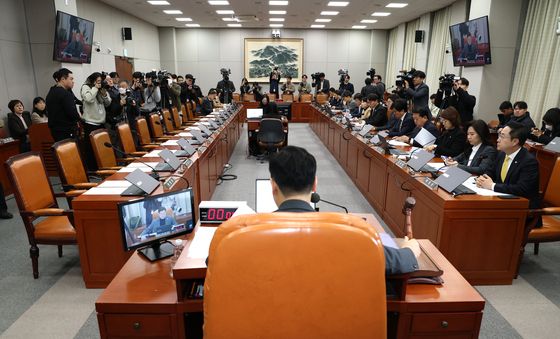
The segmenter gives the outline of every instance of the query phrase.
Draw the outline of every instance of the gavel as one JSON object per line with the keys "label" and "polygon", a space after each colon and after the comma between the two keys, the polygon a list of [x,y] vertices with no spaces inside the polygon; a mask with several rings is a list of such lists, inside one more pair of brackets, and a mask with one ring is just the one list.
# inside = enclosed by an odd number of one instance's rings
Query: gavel
{"label": "gavel", "polygon": [[415,198],[413,197],[408,197],[407,199],[406,197],[403,207],[402,212],[405,216],[405,221],[406,235],[409,239],[413,239],[413,234],[411,216],[412,211],[415,206],[416,202]]}

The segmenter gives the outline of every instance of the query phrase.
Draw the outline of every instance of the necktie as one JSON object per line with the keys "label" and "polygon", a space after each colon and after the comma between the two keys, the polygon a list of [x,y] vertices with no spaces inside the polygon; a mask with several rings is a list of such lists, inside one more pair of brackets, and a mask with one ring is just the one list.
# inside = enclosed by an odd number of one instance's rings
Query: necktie
{"label": "necktie", "polygon": [[501,172],[501,179],[502,183],[504,183],[507,175],[508,169],[508,165],[510,160],[508,155],[507,157],[507,154],[502,165]]}
{"label": "necktie", "polygon": [[400,133],[402,126],[402,120],[399,120],[398,125],[398,130]]}

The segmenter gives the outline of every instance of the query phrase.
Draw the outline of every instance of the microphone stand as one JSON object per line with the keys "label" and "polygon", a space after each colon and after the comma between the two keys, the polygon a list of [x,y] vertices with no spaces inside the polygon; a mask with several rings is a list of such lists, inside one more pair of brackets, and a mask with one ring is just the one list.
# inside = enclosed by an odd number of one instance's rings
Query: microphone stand
{"label": "microphone stand", "polygon": [[140,159],[141,158],[127,153],[108,142],[104,142],[104,146],[108,148],[111,148],[118,153],[126,157],[130,157],[145,165],[151,169],[152,169],[152,173],[149,174],[156,180],[160,180],[160,177],[155,168]]}

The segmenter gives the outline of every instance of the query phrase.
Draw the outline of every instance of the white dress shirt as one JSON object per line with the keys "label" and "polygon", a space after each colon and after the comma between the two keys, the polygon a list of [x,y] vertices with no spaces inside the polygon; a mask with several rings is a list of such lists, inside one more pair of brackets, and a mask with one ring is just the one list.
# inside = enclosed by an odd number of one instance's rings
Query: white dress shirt
{"label": "white dress shirt", "polygon": [[482,144],[478,144],[478,145],[472,147],[472,150],[469,157],[468,161],[467,166],[471,166],[472,161],[476,155],[476,154],[479,150]]}

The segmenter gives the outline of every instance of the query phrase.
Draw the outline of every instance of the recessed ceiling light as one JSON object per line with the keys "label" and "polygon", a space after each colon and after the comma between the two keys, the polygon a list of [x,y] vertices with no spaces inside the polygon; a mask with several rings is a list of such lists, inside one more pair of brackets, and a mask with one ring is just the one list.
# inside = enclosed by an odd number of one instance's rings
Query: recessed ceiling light
{"label": "recessed ceiling light", "polygon": [[332,19],[323,18],[325,19],[319,18],[321,19],[316,19],[315,22],[327,22],[327,23],[332,21]]}
{"label": "recessed ceiling light", "polygon": [[269,24],[269,26],[275,28],[282,27],[285,25],[281,24]]}
{"label": "recessed ceiling light", "polygon": [[180,18],[174,18],[178,21],[185,22],[193,21],[192,20],[191,18],[182,17]]}
{"label": "recessed ceiling light", "polygon": [[337,11],[323,11],[319,14],[321,15],[330,16],[334,16],[339,14],[339,12]]}
{"label": "recessed ceiling light", "polygon": [[211,5],[229,5],[229,1],[222,0],[218,1],[216,1],[212,0],[207,2]]}
{"label": "recessed ceiling light", "polygon": [[200,27],[200,24],[187,24],[184,26],[191,27]]}
{"label": "recessed ceiling light", "polygon": [[183,12],[179,10],[164,10],[163,12],[167,14],[173,15],[174,14],[183,14]]}
{"label": "recessed ceiling light", "polygon": [[322,25],[314,24],[309,27],[314,28],[324,28],[325,26],[326,25]]}
{"label": "recessed ceiling light", "polygon": [[269,1],[269,5],[272,6],[285,6],[289,4],[289,1]]}
{"label": "recessed ceiling light", "polygon": [[390,3],[385,6],[385,7],[392,8],[403,8],[407,6],[409,4],[405,3]]}
{"label": "recessed ceiling light", "polygon": [[224,17],[226,18],[222,18],[222,20],[228,22],[232,22],[237,21],[235,18],[229,17]]}
{"label": "recessed ceiling light", "polygon": [[352,29],[364,29],[367,27],[364,25],[356,25],[352,26]]}
{"label": "recessed ceiling light", "polygon": [[372,16],[388,16],[392,13],[386,12],[375,12],[370,15]]}
{"label": "recessed ceiling light", "polygon": [[234,14],[234,11],[232,10],[216,10],[216,13],[222,15],[229,15]]}
{"label": "recessed ceiling light", "polygon": [[167,1],[147,1],[149,4],[154,5],[169,5],[171,4]]}
{"label": "recessed ceiling light", "polygon": [[285,15],[286,13],[286,11],[284,10],[270,10],[269,13],[271,15]]}
{"label": "recessed ceiling light", "polygon": [[285,20],[285,18],[269,18],[269,21],[274,22],[284,22]]}
{"label": "recessed ceiling light", "polygon": [[350,2],[334,1],[330,1],[328,4],[328,6],[337,7],[344,7],[348,5],[349,3]]}
{"label": "recessed ceiling light", "polygon": [[242,25],[238,23],[234,24],[227,24],[228,27],[242,27]]}
{"label": "recessed ceiling light", "polygon": [[360,21],[362,23],[375,23],[379,21],[377,20],[365,19]]}

